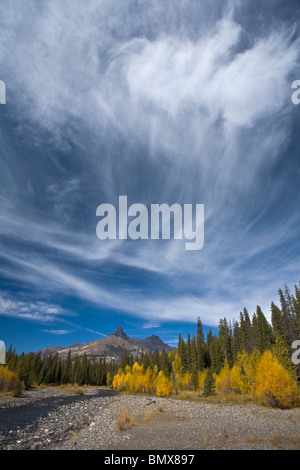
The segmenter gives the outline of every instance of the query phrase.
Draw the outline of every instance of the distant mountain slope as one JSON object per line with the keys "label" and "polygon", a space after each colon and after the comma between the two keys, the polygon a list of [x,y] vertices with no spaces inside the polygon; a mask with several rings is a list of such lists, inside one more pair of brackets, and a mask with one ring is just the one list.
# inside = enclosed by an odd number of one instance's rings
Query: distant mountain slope
{"label": "distant mountain slope", "polygon": [[162,341],[158,336],[154,335],[150,336],[145,339],[140,339],[130,338],[123,330],[121,326],[119,326],[114,333],[110,334],[105,338],[93,341],[85,344],[77,343],[66,348],[51,346],[39,351],[43,356],[58,352],[57,353],[64,359],[67,355],[70,349],[72,357],[79,356],[86,354],[86,356],[95,359],[99,357],[105,357],[109,360],[116,360],[125,352],[134,355],[132,356],[140,355],[142,351],[149,353],[151,351],[155,352],[164,350],[168,352],[174,349]]}

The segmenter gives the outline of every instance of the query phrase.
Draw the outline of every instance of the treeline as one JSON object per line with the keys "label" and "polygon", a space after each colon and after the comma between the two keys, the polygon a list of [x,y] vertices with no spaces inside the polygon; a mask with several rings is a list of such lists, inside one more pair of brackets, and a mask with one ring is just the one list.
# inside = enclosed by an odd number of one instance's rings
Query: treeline
{"label": "treeline", "polygon": [[[225,318],[219,320],[218,334],[213,334],[210,328],[205,337],[201,320],[197,320],[196,331],[185,340],[179,335],[177,348],[169,353],[165,351],[148,353],[144,352],[138,357],[123,353],[119,363],[110,363],[103,359],[93,360],[85,356],[71,358],[71,350],[64,360],[56,353],[43,357],[40,353],[18,354],[10,347],[7,353],[7,370],[15,374],[11,383],[18,377],[19,381],[26,386],[76,384],[80,385],[112,386],[118,390],[141,393],[151,393],[161,396],[166,396],[186,390],[193,390],[207,396],[216,392],[229,393],[246,393],[266,398],[269,403],[275,403],[285,406],[291,405],[297,390],[297,378],[300,374],[299,365],[297,370],[291,361],[293,341],[300,338],[300,287],[296,285],[293,295],[286,285],[283,290],[279,289],[279,305],[271,304],[271,324],[267,320],[259,305],[251,318],[246,308],[240,313],[238,321],[229,321]],[[5,384],[7,380],[2,367],[0,380]]]}
{"label": "treeline", "polygon": [[[239,354],[245,352],[249,354],[256,350],[262,353],[267,350],[277,350],[277,355],[286,356],[289,362],[292,355],[292,344],[295,340],[300,339],[300,289],[296,284],[294,295],[286,285],[284,290],[279,289],[280,307],[271,302],[271,325],[267,320],[259,305],[251,318],[246,308],[240,312],[239,319],[231,322],[224,318],[219,320],[218,334],[213,334],[210,328],[205,338],[200,317],[197,321],[196,333],[188,334],[186,342],[179,333],[177,351],[183,372],[202,371],[208,369],[218,374],[226,362],[231,368],[237,360]],[[171,373],[174,354],[168,354],[164,351],[160,353],[143,353],[137,362],[146,369],[151,365],[152,369],[156,364],[168,377]],[[123,371],[127,365],[133,366],[133,358],[123,353],[120,366]]]}
{"label": "treeline", "polygon": [[293,341],[300,338],[300,290],[297,285],[293,295],[286,285],[284,290],[279,289],[280,306],[271,303],[271,325],[258,305],[251,319],[246,307],[240,314],[239,321],[228,321],[225,317],[219,321],[218,334],[214,334],[209,330],[205,339],[201,319],[198,317],[196,332],[192,336],[188,334],[186,342],[179,334],[177,349],[168,353],[144,354],[133,364],[124,354],[119,372],[113,377],[112,386],[118,390],[139,393],[153,393],[159,396],[166,396],[186,390],[194,390],[206,396],[216,393],[229,394],[249,394],[269,404],[285,407],[292,406],[297,398],[297,378],[299,372],[291,361]]}
{"label": "treeline", "polygon": [[107,377],[115,374],[117,365],[109,363],[104,359],[100,359],[93,361],[85,355],[71,359],[71,351],[69,351],[66,359],[62,359],[57,352],[44,357],[39,353],[18,354],[13,350],[11,346],[7,352],[6,359],[7,369],[17,374],[20,380],[26,387],[44,385],[59,385],[68,384],[104,386],[107,384]]}
{"label": "treeline", "polygon": [[191,371],[195,368],[200,371],[208,368],[218,374],[226,361],[231,368],[237,360],[239,354],[245,352],[249,354],[256,350],[262,353],[267,350],[280,350],[282,355],[284,350],[287,357],[292,357],[292,345],[294,341],[300,338],[300,288],[295,285],[295,295],[292,294],[286,285],[283,291],[279,288],[280,307],[271,302],[271,325],[267,320],[259,305],[251,319],[246,307],[240,314],[239,321],[229,321],[225,318],[219,320],[218,335],[213,335],[211,330],[208,331],[205,342],[201,320],[198,318],[196,335],[188,336],[186,343],[179,334],[178,353],[184,371]]}

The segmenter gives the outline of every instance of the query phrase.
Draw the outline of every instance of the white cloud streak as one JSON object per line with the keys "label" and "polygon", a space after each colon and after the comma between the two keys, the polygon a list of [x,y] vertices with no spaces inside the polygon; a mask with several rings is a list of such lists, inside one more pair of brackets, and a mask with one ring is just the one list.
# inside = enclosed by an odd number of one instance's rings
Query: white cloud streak
{"label": "white cloud streak", "polygon": [[7,294],[1,294],[0,299],[0,315],[7,316],[17,319],[21,319],[41,323],[51,323],[55,321],[64,321],[63,318],[67,316],[74,316],[76,314],[64,309],[60,306],[40,301],[36,302],[26,301],[19,301],[11,298],[11,296]]}
{"label": "white cloud streak", "polygon": [[[50,1],[41,5],[28,0],[25,8],[20,0],[13,6],[2,6],[0,63],[7,76],[9,109],[19,117],[17,131],[32,143],[66,152],[70,159],[74,158],[69,147],[70,137],[74,147],[82,151],[81,166],[57,179],[50,161],[46,177],[32,165],[29,182],[22,190],[36,202],[34,190],[42,183],[44,210],[27,209],[20,192],[17,165],[4,164],[0,217],[3,240],[3,258],[9,265],[0,267],[0,272],[6,277],[37,286],[42,282],[46,292],[68,292],[97,305],[123,310],[151,322],[195,319],[199,314],[205,324],[214,325],[221,316],[237,315],[247,301],[254,308],[254,297],[267,308],[276,288],[296,275],[296,266],[289,259],[287,264],[266,261],[261,272],[242,266],[296,237],[299,215],[288,214],[267,228],[262,223],[260,232],[255,231],[257,219],[265,217],[261,196],[264,185],[262,169],[272,170],[289,141],[291,118],[289,79],[299,60],[299,39],[293,41],[290,23],[256,37],[234,18],[240,2],[227,2],[222,19],[206,28],[204,17],[196,33],[177,23],[183,8],[179,2],[172,3],[173,28],[167,27],[160,2],[154,2],[130,17],[128,2],[87,1]],[[91,220],[100,201],[96,189],[82,218],[89,221],[88,230],[76,230],[72,222],[81,200],[90,188],[82,185],[82,172],[91,178],[96,175],[107,202],[124,188],[130,188],[137,199],[142,196],[150,204],[154,196],[167,203],[196,201],[206,205],[205,247],[198,256],[191,258],[178,242],[128,244],[120,242],[100,244],[91,228]],[[157,294],[151,297],[140,288],[133,294],[125,289],[101,287],[86,277],[86,270],[94,269],[97,263],[100,270],[108,263],[140,269],[154,276],[163,276],[172,288],[170,295]],[[29,319],[54,319],[65,314],[63,310],[56,315],[44,306],[33,304],[31,314],[24,305],[2,302],[3,312]],[[145,157],[141,156],[138,165],[148,164],[154,175],[145,186],[130,169],[134,151],[146,147]],[[285,182],[269,187],[267,202],[272,207]],[[31,243],[31,250],[26,251],[6,243],[7,239],[21,245]],[[218,298],[218,285],[226,286],[226,300]],[[53,156],[55,169],[63,167],[59,157]],[[76,273],[67,265],[70,261],[80,264]],[[6,141],[2,155],[8,159],[10,148]],[[156,179],[161,173],[165,184],[155,187]],[[150,18],[153,29],[142,35]],[[126,142],[126,148],[118,150],[119,139]],[[121,171],[128,164],[129,178],[125,185],[126,173]],[[270,282],[268,269],[277,270]],[[255,209],[247,212],[249,197]],[[107,142],[108,150],[102,152],[102,142]],[[198,294],[194,287],[202,281]]]}

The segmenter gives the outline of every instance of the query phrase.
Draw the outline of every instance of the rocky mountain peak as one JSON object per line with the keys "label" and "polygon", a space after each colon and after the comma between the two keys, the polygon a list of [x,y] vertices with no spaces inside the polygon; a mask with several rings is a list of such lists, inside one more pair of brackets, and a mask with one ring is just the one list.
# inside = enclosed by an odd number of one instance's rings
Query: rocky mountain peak
{"label": "rocky mountain peak", "polygon": [[113,334],[115,336],[120,337],[126,340],[130,339],[129,338],[124,332],[122,328],[122,326],[119,326],[115,331]]}

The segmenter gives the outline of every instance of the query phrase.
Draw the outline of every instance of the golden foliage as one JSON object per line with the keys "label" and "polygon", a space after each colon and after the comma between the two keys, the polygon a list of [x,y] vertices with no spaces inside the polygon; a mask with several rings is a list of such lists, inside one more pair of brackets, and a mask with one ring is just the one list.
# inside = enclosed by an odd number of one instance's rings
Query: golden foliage
{"label": "golden foliage", "polygon": [[249,380],[241,364],[240,363],[235,363],[230,371],[230,384],[233,391],[237,393],[248,393],[250,388],[250,385]]}
{"label": "golden foliage", "polygon": [[0,365],[0,392],[11,392],[16,396],[20,395],[24,389],[24,385],[19,379],[18,375],[15,373],[10,371],[7,367],[3,366]]}
{"label": "golden foliage", "polygon": [[[221,399],[227,397],[233,398],[238,396],[247,397],[252,400],[257,400],[272,406],[289,407],[294,404],[297,392],[297,382],[294,374],[278,360],[272,352],[268,350],[261,354],[258,350],[254,350],[250,355],[245,352],[238,354],[236,361],[230,369],[227,360],[219,373],[214,375],[217,394]],[[126,365],[125,372],[119,370],[112,380],[112,386],[119,391],[125,391],[129,393],[144,393],[155,394],[160,397],[167,397],[174,393],[193,390],[203,394],[206,370],[200,371],[184,372],[177,352],[172,352],[172,372],[170,377],[166,376],[163,371],[159,371],[157,365],[144,371],[144,367],[136,362],[132,368]]]}
{"label": "golden foliage", "polygon": [[[231,392],[231,387],[230,370],[228,362],[226,360],[224,367],[221,369],[220,373],[215,375],[216,391],[218,393],[226,394]],[[204,383],[205,377],[203,381],[203,385],[204,387]],[[202,386],[202,390],[203,392],[203,388]]]}
{"label": "golden foliage", "polygon": [[233,393],[252,396],[257,398],[262,402],[271,406],[277,406],[285,408],[291,407],[295,401],[297,390],[297,383],[295,377],[291,375],[290,370],[284,367],[269,350],[265,351],[263,355],[258,351],[255,350],[249,355],[245,352],[239,354],[235,363],[230,370],[227,361],[219,374],[215,376],[217,394],[226,395],[230,395]]}
{"label": "golden foliage", "polygon": [[291,375],[275,357],[271,351],[265,351],[258,365],[256,379],[257,384],[256,389],[256,395],[265,403],[272,406],[278,406],[284,408],[288,408],[292,406],[295,400],[297,391],[297,383]]}
{"label": "golden foliage", "polygon": [[172,380],[165,376],[163,371],[160,371],[158,375],[157,383],[156,388],[156,395],[160,397],[164,397],[172,395],[173,390]]}
{"label": "golden foliage", "polygon": [[205,370],[203,371],[199,371],[198,374],[198,388],[200,393],[203,393],[204,388],[204,384],[207,373],[207,371]]}

